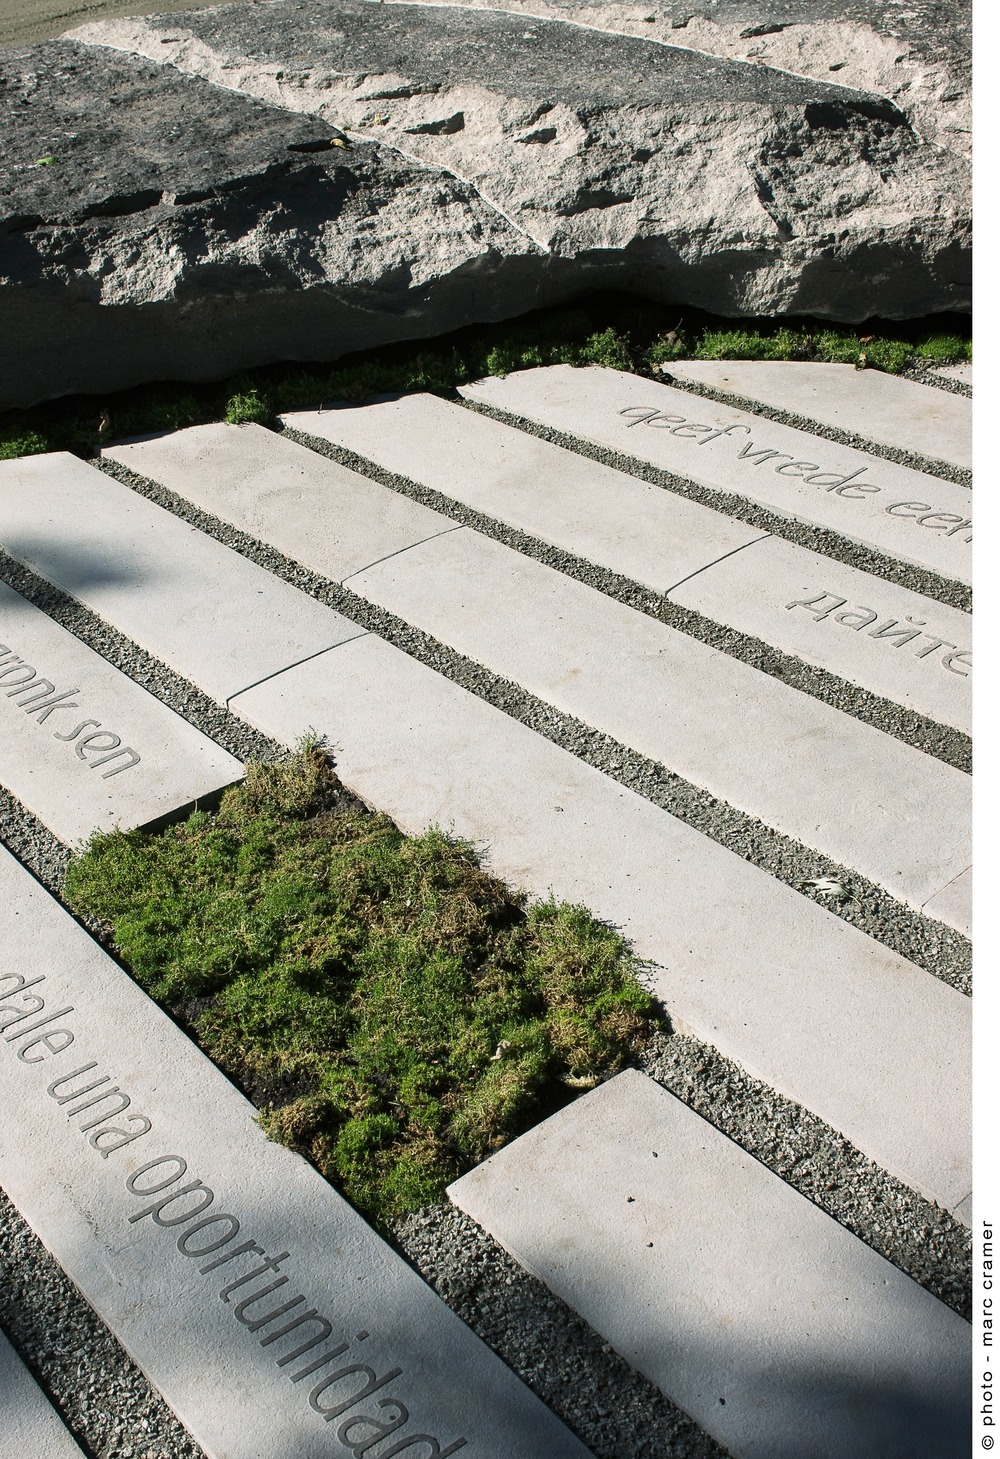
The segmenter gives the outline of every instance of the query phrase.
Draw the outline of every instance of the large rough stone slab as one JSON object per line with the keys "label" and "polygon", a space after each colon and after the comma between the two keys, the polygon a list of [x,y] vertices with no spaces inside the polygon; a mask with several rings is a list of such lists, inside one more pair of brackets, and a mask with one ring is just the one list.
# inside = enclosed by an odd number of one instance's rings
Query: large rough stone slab
{"label": "large rough stone slab", "polygon": [[951,1210],[972,1190],[969,1144],[972,1001],[698,832],[379,638],[370,635],[337,648],[238,697],[231,707],[269,735],[291,745],[310,727],[327,737],[345,783],[412,834],[438,824],[482,846],[492,871],[541,898],[549,894],[584,905],[622,930],[652,969],[655,990],[674,1019],[771,1086],[812,1110],[898,1178]]}
{"label": "large rough stone slab", "polygon": [[559,296],[579,283],[550,281],[548,257],[463,181],[381,147],[332,148],[338,133],[321,120],[272,107],[119,51],[60,41],[0,53],[0,97],[7,164],[0,186],[0,409],[63,394],[124,388],[146,379],[210,379],[247,365],[278,359],[322,358],[518,312]]}
{"label": "large rough stone slab", "polygon": [[482,199],[536,244],[558,280],[596,278],[658,298],[696,304],[723,313],[792,312],[855,319],[968,307],[968,182],[965,162],[922,140],[895,104],[881,96],[746,60],[738,61],[559,21],[450,6],[377,6],[362,0],[283,0],[271,5],[236,5],[178,15],[103,22],[72,33],[90,44],[116,47],[326,121],[472,184]]}
{"label": "large rough stone slab", "polygon": [[335,1459],[383,1439],[408,1455],[486,1454],[505,1459],[586,1459],[587,1451],[309,1164],[262,1133],[251,1105],[9,854],[0,847],[0,896],[10,934],[0,948],[0,1081],[7,1116],[0,1131],[0,1181],[21,1212],[212,1459]]}
{"label": "large rough stone slab", "polygon": [[623,1356],[722,1443],[736,1459],[966,1459],[971,1439],[970,1369],[970,1325],[645,1075],[628,1070],[537,1126],[451,1186],[450,1197],[614,1345]]}
{"label": "large rough stone slab", "polygon": [[967,488],[690,393],[614,369],[555,366],[480,380],[460,392],[471,400],[490,405],[639,459],[708,487],[748,498],[775,513],[829,529],[900,560],[916,564],[963,583],[971,582],[972,496]]}
{"label": "large rough stone slab", "polygon": [[455,522],[261,426],[213,424],[117,444],[103,450],[102,455],[154,480],[211,513],[274,546],[288,556],[337,581],[431,537],[455,530]]}
{"label": "large rough stone slab", "polygon": [[80,1449],[1,1330],[0,1332],[0,1395],[2,1399],[2,1423],[0,1427],[0,1459],[66,1459],[83,1459]]}
{"label": "large rough stone slab", "polygon": [[0,542],[7,551],[221,701],[275,673],[363,631],[354,624],[112,478],[66,452],[0,462]]}
{"label": "large rough stone slab", "polygon": [[237,781],[243,774],[242,764],[6,585],[0,581],[0,780],[62,840],[72,845],[96,829],[106,831],[150,825]]}
{"label": "large rough stone slab", "polygon": [[966,157],[971,151],[971,6],[967,0],[915,0],[902,6],[897,0],[653,0],[647,5],[631,0],[449,0],[455,4],[565,20],[710,54],[772,67],[859,90],[873,91],[894,101],[922,137]]}
{"label": "large rough stone slab", "polygon": [[790,361],[713,361],[687,360],[669,364],[669,376],[743,397],[829,425],[873,441],[968,469],[972,467],[972,406],[968,397],[874,370],[860,371],[850,364],[805,363]]}
{"label": "large rough stone slab", "polygon": [[[971,733],[970,616],[783,540],[764,536],[710,509],[431,395],[415,395],[284,416],[286,423],[351,450],[381,465],[598,565],[634,579],[682,604],[945,723]],[[880,636],[896,629],[908,638]]]}
{"label": "large rough stone slab", "polygon": [[459,530],[395,555],[348,580],[350,588],[568,713],[617,739],[733,806],[855,870],[918,911],[971,863],[971,777],[754,668],[473,531]]}

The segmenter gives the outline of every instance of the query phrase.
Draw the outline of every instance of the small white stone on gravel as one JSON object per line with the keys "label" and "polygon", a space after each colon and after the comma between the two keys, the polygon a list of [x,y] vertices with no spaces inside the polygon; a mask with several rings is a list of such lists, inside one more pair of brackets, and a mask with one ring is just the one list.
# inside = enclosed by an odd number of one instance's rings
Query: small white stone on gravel
{"label": "small white stone on gravel", "polygon": [[622,1355],[740,1459],[809,1454],[811,1459],[965,1459],[969,1440],[968,1369],[972,1337],[968,1324],[645,1075],[628,1070],[528,1132],[449,1187],[452,1199],[611,1342]]}

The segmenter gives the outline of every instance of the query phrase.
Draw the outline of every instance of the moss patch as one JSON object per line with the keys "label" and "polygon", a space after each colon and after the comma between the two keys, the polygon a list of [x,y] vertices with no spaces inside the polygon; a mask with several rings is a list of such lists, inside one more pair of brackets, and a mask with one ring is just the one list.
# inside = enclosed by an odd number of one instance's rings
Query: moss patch
{"label": "moss patch", "polygon": [[0,458],[60,450],[91,456],[104,441],[216,421],[270,423],[282,411],[313,407],[332,398],[365,399],[382,391],[448,391],[476,379],[541,365],[594,363],[649,375],[676,358],[832,360],[896,373],[914,364],[949,363],[972,358],[967,322],[950,316],[936,322],[901,324],[878,322],[846,330],[815,320],[726,321],[693,309],[659,305],[620,294],[594,295],[574,305],[537,311],[512,322],[464,329],[439,339],[388,347],[327,364],[291,364],[263,367],[211,385],[160,384],[100,397],[73,397],[24,410],[0,413]]}
{"label": "moss patch", "polygon": [[302,1152],[369,1217],[382,1224],[442,1197],[446,1184],[572,1096],[621,1068],[653,1030],[654,1009],[621,938],[581,907],[550,901],[531,904],[481,867],[471,847],[436,830],[407,839],[385,818],[349,804],[323,753],[307,745],[290,765],[249,766],[245,783],[226,793],[216,814],[197,813],[161,834],[97,834],[70,866],[64,894],[75,911],[110,926],[117,949],[143,987],[188,1025],[204,1049],[262,1108],[262,1124],[271,1136]]}

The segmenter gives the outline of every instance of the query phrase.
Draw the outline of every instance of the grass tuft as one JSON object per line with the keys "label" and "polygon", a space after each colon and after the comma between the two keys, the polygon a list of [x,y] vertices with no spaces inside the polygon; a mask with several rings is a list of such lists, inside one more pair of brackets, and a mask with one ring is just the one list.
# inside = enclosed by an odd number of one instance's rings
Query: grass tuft
{"label": "grass tuft", "polygon": [[573,1095],[620,1069],[653,1029],[654,1008],[620,936],[581,908],[552,900],[533,904],[482,868],[471,846],[435,830],[408,839],[385,818],[348,803],[326,757],[313,743],[287,765],[251,765],[244,783],[226,793],[216,814],[197,813],[160,834],[99,833],[70,865],[65,894],[73,910],[110,926],[118,950],[144,988],[191,1027],[202,1046],[259,1103],[267,1133],[305,1154],[365,1215],[383,1224],[442,1197],[446,1184]]}

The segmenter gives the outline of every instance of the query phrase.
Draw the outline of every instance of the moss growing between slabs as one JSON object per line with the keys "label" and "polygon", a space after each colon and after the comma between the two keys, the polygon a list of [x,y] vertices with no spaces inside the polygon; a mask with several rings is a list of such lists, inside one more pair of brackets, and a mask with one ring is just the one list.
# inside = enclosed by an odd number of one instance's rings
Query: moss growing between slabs
{"label": "moss growing between slabs", "polygon": [[581,1089],[620,1069],[651,1031],[654,1009],[620,937],[581,908],[551,901],[532,904],[481,868],[471,848],[435,830],[407,839],[385,818],[348,803],[322,752],[307,746],[289,766],[249,766],[246,781],[226,794],[216,814],[197,813],[163,834],[99,834],[70,866],[65,895],[75,911],[111,926],[118,950],[144,988],[191,1026],[204,1050],[259,1103],[267,1133],[307,1155],[365,1214],[383,1223],[441,1198],[446,1184]]}

